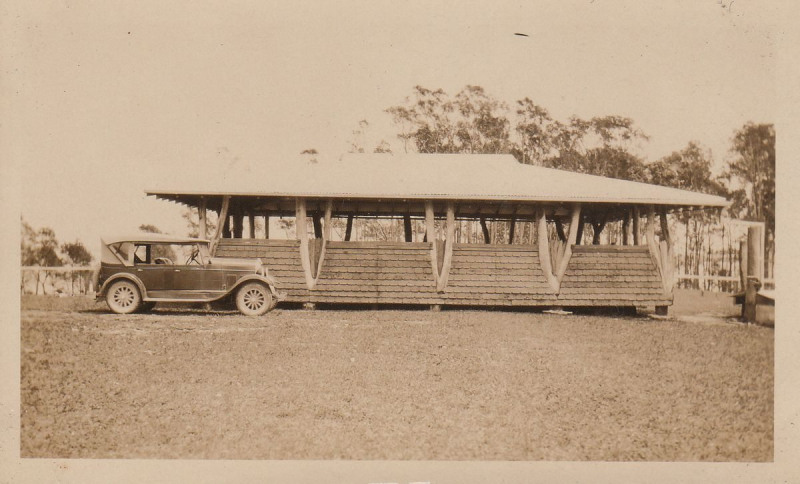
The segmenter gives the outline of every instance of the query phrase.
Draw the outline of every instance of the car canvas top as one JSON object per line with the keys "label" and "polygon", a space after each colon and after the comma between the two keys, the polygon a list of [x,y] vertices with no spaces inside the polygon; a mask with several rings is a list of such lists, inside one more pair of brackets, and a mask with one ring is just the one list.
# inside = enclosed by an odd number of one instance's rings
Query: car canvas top
{"label": "car canvas top", "polygon": [[136,234],[132,234],[116,236],[106,236],[101,238],[102,245],[109,245],[122,242],[143,243],[173,243],[177,244],[188,243],[209,243],[208,239],[203,239],[162,234],[148,233],[140,233]]}

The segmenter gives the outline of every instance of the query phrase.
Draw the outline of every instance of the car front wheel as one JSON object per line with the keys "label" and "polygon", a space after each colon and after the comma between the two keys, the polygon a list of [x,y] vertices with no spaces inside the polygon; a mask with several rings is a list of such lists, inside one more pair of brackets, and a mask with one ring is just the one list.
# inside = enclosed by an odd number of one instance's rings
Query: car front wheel
{"label": "car front wheel", "polygon": [[236,306],[241,313],[248,316],[261,316],[270,310],[272,306],[272,295],[269,290],[264,284],[253,282],[244,284],[236,293]]}
{"label": "car front wheel", "polygon": [[129,314],[137,311],[141,304],[141,297],[138,289],[134,283],[125,280],[113,283],[107,292],[106,297],[107,304],[112,311],[119,314]]}

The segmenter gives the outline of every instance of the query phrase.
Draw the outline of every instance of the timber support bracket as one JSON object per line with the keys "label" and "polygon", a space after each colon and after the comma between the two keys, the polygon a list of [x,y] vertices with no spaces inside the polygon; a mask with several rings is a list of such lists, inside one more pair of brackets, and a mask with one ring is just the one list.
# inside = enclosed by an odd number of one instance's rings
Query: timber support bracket
{"label": "timber support bracket", "polygon": [[552,252],[547,228],[546,213],[544,208],[539,209],[537,214],[538,234],[538,250],[541,267],[548,282],[554,293],[558,294],[572,254],[572,248],[576,243],[581,222],[581,205],[577,202],[572,206],[569,233],[566,241],[559,240],[553,245]]}

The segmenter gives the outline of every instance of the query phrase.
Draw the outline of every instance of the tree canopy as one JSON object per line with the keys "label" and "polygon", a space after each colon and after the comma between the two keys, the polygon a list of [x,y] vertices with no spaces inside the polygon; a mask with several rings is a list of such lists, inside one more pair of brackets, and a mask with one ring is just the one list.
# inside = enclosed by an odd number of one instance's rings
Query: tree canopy
{"label": "tree canopy", "polygon": [[21,218],[21,232],[20,245],[22,266],[37,266],[46,267],[61,266],[65,264],[80,265],[84,266],[92,263],[93,257],[82,242],[76,241],[59,244],[55,232],[50,228],[46,227],[35,229],[28,224],[25,220]]}
{"label": "tree canopy", "polygon": [[62,266],[64,262],[59,251],[59,245],[54,231],[47,227],[35,230],[23,220],[21,222],[21,264],[24,266]]}
{"label": "tree canopy", "polygon": [[602,116],[584,120],[574,116],[566,122],[554,120],[546,109],[528,98],[516,101],[513,118],[507,104],[494,98],[481,87],[469,85],[452,97],[441,89],[431,90],[418,85],[404,103],[387,109],[399,131],[397,137],[401,140],[406,151],[414,150],[423,153],[510,153],[521,162],[585,173],[643,181],[646,174],[643,160],[630,151],[630,144],[647,139],[646,135],[636,127],[632,119],[620,116]]}
{"label": "tree canopy", "polygon": [[767,235],[774,235],[775,229],[775,173],[776,167],[775,144],[775,130],[773,124],[758,124],[748,123],[734,133],[731,150],[732,158],[728,161],[727,168],[723,176],[730,182],[732,189],[732,212],[743,219],[765,222]]}

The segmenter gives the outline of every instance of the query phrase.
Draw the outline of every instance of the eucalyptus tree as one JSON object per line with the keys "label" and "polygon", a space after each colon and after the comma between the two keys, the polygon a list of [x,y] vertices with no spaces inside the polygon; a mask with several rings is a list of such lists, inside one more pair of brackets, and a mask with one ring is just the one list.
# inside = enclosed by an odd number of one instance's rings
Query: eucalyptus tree
{"label": "eucalyptus tree", "polygon": [[748,123],[734,133],[731,143],[731,151],[732,157],[728,162],[723,176],[731,187],[732,203],[731,210],[736,216],[748,220],[764,222],[766,243],[765,274],[771,275],[774,262],[775,240],[775,186],[776,166],[775,143],[776,135],[774,125]]}

